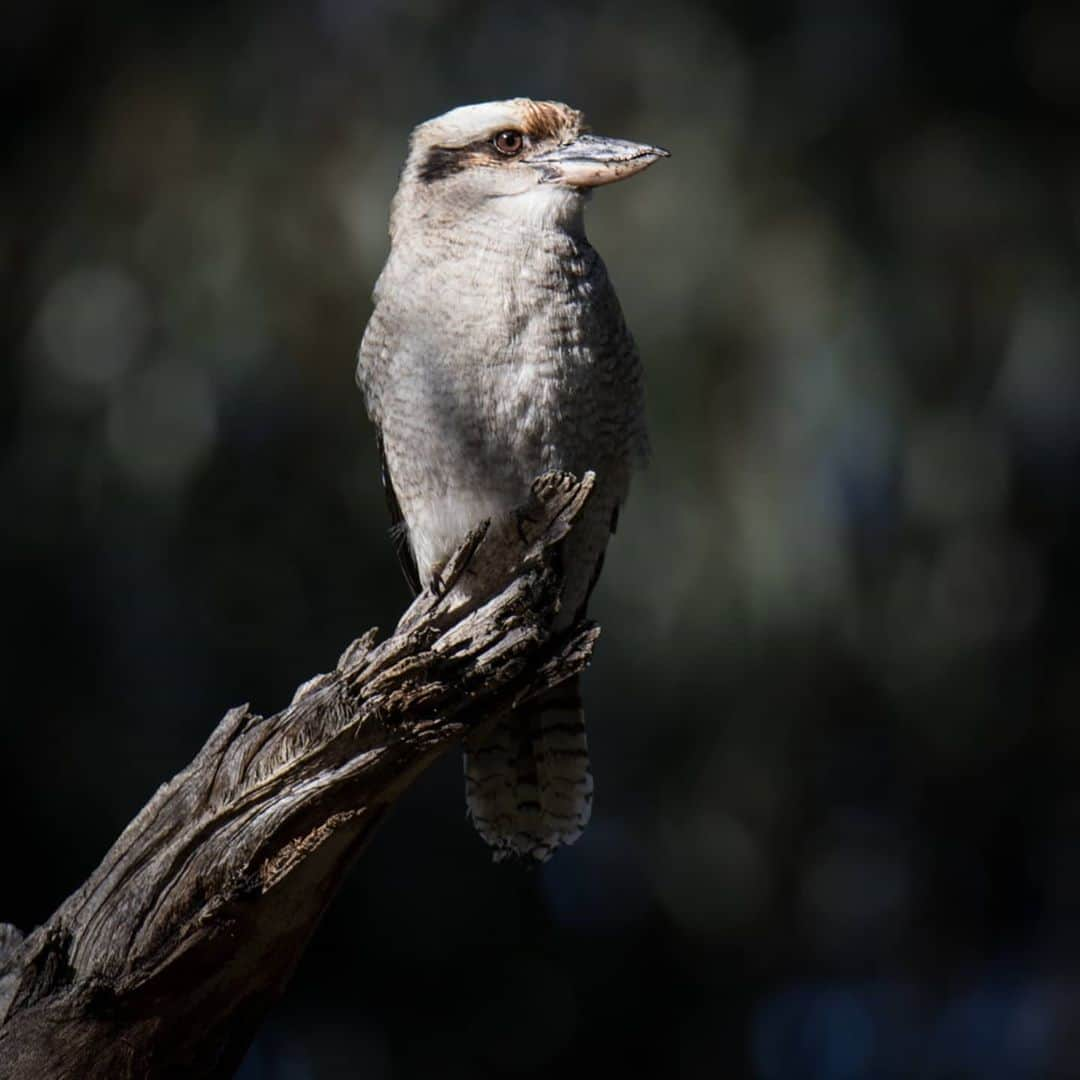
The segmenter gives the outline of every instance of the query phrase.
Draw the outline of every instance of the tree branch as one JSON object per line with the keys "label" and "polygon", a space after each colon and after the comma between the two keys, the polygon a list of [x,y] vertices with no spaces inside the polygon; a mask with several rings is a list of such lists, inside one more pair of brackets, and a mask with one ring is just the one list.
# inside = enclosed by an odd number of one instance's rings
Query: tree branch
{"label": "tree branch", "polygon": [[531,504],[509,521],[492,523],[471,535],[444,570],[437,588],[420,594],[387,640],[376,646],[373,630],[348,647],[334,671],[301,685],[289,707],[270,717],[255,716],[246,706],[230,710],[191,764],[152,797],[85,883],[39,928],[24,939],[13,927],[0,927],[0,1076],[50,1078],[228,1076],[235,1069],[266,1010],[280,993],[347,869],[391,805],[423,771],[470,729],[581,670],[588,662],[598,630],[585,623],[556,638],[551,630],[561,583],[558,552],[592,490],[592,475],[547,474],[535,483]]}

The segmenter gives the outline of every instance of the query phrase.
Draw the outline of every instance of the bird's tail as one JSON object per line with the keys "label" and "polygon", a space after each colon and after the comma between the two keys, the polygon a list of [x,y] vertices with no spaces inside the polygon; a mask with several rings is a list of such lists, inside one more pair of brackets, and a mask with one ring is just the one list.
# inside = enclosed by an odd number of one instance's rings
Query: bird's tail
{"label": "bird's tail", "polygon": [[578,678],[572,678],[502,718],[495,727],[476,736],[467,745],[465,756],[466,801],[469,815],[481,836],[493,848],[495,861],[514,856],[541,862],[547,861],[559,846],[576,842],[590,818],[593,789]]}

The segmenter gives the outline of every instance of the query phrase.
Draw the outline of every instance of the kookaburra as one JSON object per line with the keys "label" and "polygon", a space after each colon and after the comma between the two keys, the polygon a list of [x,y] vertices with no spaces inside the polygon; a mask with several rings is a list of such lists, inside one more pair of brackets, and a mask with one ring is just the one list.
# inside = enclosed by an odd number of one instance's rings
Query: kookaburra
{"label": "kookaburra", "polygon": [[[534,478],[548,471],[596,472],[595,490],[564,551],[565,584],[558,619],[567,628],[582,616],[635,466],[647,453],[641,363],[604,265],[584,234],[583,209],[591,189],[638,173],[668,153],[660,148],[588,134],[581,113],[557,102],[514,99],[460,107],[416,127],[390,212],[390,254],[374,289],[374,308],[360,347],[357,377],[377,432],[386,490],[402,564],[413,588],[426,586],[469,531],[487,518],[502,518],[526,504]],[[468,745],[465,762],[468,813],[498,859],[513,854],[544,862],[559,845],[575,842],[589,819],[593,789],[578,684],[576,679],[525,705]]]}

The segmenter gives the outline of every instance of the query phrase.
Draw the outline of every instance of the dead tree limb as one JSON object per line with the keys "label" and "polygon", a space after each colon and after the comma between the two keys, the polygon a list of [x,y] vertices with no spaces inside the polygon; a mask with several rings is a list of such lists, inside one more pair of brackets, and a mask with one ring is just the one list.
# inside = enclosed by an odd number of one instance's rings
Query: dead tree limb
{"label": "dead tree limb", "polygon": [[584,668],[598,631],[586,624],[556,638],[551,630],[560,584],[558,551],[591,492],[592,480],[551,473],[537,482],[531,505],[513,519],[477,530],[454,556],[437,585],[418,596],[390,637],[377,646],[372,631],[349,646],[334,671],[303,684],[289,707],[270,717],[255,716],[246,706],[230,710],[191,764],[159,790],[118,839],[96,871],[45,923],[25,938],[12,927],[0,927],[0,1076],[26,1078],[225,1077],[234,1071],[269,1005],[278,997],[347,869],[387,810],[423,770],[474,726]]}

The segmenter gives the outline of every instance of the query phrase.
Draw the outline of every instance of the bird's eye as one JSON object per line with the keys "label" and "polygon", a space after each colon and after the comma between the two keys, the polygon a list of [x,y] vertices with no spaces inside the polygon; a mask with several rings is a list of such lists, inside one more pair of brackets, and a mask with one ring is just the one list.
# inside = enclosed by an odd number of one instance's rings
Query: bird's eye
{"label": "bird's eye", "polygon": [[515,130],[507,130],[497,134],[493,140],[493,144],[498,152],[506,156],[514,156],[522,150],[524,143],[522,134]]}

